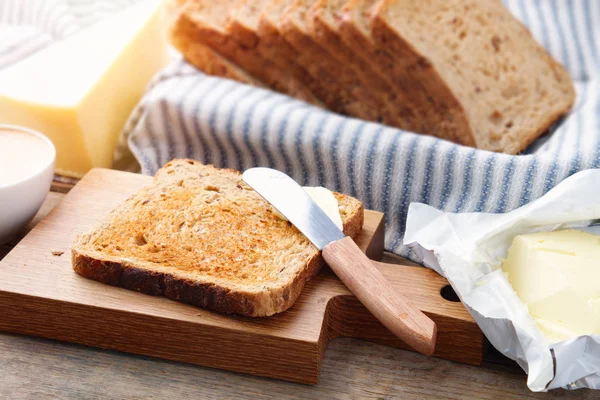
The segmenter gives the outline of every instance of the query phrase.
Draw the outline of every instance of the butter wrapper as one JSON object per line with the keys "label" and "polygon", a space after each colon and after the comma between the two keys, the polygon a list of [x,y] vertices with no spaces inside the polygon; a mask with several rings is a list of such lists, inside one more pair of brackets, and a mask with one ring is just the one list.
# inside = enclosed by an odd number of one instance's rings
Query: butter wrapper
{"label": "butter wrapper", "polygon": [[586,388],[600,389],[600,335],[586,335],[551,344],[538,328],[526,307],[514,291],[500,268],[501,260],[505,258],[514,237],[521,234],[572,228],[581,229],[600,234],[600,226],[588,226],[600,217],[600,170],[586,170],[569,177],[541,198],[511,212],[503,214],[471,213],[456,214],[443,212],[424,204],[414,203],[410,205],[404,241],[420,263],[446,277],[468,310],[493,346],[506,356],[516,361],[528,374],[527,385],[533,391],[544,391],[562,387],[568,389]]}

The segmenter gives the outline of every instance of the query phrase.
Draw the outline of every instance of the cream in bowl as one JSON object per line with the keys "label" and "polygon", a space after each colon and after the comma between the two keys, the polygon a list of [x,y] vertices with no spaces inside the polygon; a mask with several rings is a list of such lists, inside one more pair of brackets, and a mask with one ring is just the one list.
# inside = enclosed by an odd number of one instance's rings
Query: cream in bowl
{"label": "cream in bowl", "polygon": [[11,240],[22,230],[38,211],[49,191],[53,176],[56,155],[54,146],[50,140],[38,132],[22,127],[0,124],[0,243],[5,243]]}

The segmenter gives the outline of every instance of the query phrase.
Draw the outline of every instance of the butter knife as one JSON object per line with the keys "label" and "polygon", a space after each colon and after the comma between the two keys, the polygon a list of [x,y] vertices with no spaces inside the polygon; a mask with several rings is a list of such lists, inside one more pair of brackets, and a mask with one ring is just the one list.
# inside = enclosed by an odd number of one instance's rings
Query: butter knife
{"label": "butter knife", "polygon": [[281,213],[321,251],[325,260],[332,270],[365,307],[385,326],[394,334],[414,349],[427,355],[433,354],[436,342],[437,328],[434,322],[409,302],[402,294],[397,292],[390,283],[379,271],[350,237],[346,236],[302,188],[298,183],[282,172],[267,168],[253,168],[243,172],[243,180]]}

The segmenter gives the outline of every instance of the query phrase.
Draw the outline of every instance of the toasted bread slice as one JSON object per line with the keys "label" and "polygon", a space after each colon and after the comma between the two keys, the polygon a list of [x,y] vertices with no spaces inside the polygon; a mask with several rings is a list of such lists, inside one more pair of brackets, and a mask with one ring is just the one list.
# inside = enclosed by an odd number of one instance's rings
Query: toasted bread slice
{"label": "toasted bread slice", "polygon": [[[322,263],[320,253],[295,227],[275,215],[271,206],[259,195],[242,181],[240,173],[233,170],[219,169],[190,160],[174,160],[157,172],[153,184],[141,190],[117,208],[95,229],[78,237],[72,246],[72,261],[74,270],[81,276],[108,284],[153,295],[160,295],[197,306],[222,312],[256,316],[268,316],[286,310],[296,301],[306,281],[317,273]],[[356,236],[363,227],[363,207],[359,200],[335,192],[346,235]]]}

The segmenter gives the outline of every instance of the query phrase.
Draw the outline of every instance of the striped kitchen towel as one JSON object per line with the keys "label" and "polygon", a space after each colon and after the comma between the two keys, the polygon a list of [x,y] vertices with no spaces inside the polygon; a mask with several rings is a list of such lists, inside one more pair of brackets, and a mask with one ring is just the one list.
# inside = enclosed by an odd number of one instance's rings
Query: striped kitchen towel
{"label": "striped kitchen towel", "polygon": [[[522,155],[512,156],[471,149],[433,138],[333,114],[279,94],[204,75],[182,60],[176,60],[151,83],[145,96],[125,127],[117,153],[121,167],[128,166],[123,157],[130,150],[145,174],[152,174],[163,164],[174,157],[188,157],[219,166],[243,170],[255,166],[268,166],[284,171],[304,185],[322,185],[360,198],[367,208],[383,211],[386,215],[386,249],[407,256],[402,240],[408,207],[411,202],[423,202],[446,211],[464,212],[469,211],[506,212],[541,196],[562,180],[580,170],[600,167],[600,0],[505,0],[509,9],[528,26],[537,40],[566,67],[576,84],[577,102],[572,112]],[[117,3],[109,1],[58,0],[0,1],[0,68],[18,57],[21,48],[25,54],[49,41],[63,37],[114,10]],[[35,3],[40,10],[33,12],[29,9]],[[50,1],[65,7],[47,6]],[[29,23],[38,28],[23,27]],[[20,33],[8,35],[11,30]]]}

